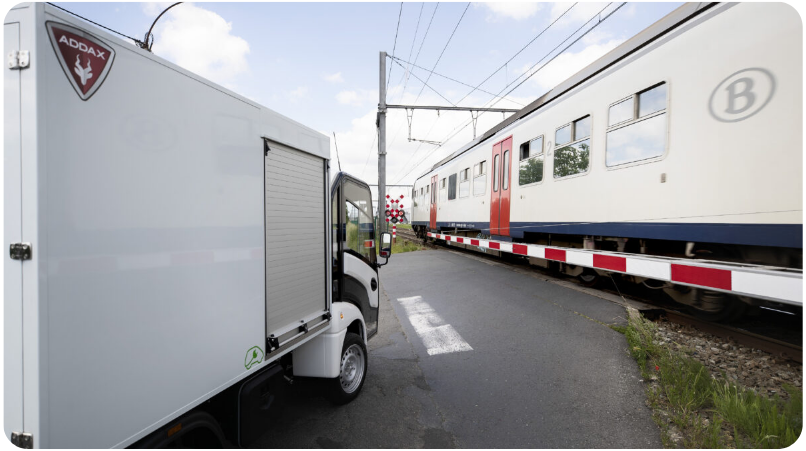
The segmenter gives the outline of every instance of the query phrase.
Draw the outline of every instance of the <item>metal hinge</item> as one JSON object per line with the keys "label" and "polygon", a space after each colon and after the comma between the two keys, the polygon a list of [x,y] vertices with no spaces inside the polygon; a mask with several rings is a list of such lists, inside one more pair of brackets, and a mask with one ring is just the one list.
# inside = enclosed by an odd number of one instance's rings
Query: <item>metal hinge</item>
{"label": "metal hinge", "polygon": [[11,443],[16,446],[23,449],[33,449],[33,435],[30,433],[11,432]]}
{"label": "metal hinge", "polygon": [[267,339],[267,353],[273,352],[275,349],[279,348],[279,337],[277,337],[273,334],[271,334]]}
{"label": "metal hinge", "polygon": [[16,69],[21,69],[28,68],[30,64],[30,52],[26,50],[12,50],[8,55],[8,68],[13,70]]}
{"label": "metal hinge", "polygon": [[30,260],[32,257],[32,249],[30,243],[12,243],[10,246],[10,258],[14,260]]}

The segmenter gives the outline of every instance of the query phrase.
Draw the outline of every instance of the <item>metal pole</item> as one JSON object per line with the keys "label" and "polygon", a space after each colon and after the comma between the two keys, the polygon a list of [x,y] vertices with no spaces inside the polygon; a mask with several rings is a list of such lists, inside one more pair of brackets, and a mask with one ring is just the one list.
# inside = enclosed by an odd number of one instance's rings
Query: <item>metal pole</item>
{"label": "metal pole", "polygon": [[379,232],[384,232],[389,230],[385,219],[386,191],[386,103],[386,52],[380,52],[380,77],[378,115],[379,146],[378,149],[378,213]]}

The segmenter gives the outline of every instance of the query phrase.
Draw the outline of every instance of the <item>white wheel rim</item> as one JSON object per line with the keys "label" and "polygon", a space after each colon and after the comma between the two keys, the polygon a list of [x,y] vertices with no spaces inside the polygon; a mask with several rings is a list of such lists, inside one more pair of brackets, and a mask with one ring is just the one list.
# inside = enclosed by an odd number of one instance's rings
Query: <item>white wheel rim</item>
{"label": "white wheel rim", "polygon": [[345,393],[354,393],[362,383],[365,364],[365,358],[363,350],[359,345],[353,344],[342,354],[340,374],[339,377],[341,386]]}

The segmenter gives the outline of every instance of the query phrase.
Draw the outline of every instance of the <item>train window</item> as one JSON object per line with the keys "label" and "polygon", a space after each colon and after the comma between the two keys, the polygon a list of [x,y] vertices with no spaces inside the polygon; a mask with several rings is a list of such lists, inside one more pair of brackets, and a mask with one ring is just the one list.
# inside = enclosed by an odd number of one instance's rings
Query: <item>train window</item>
{"label": "train window", "polygon": [[609,110],[609,115],[608,126],[611,126],[634,119],[634,105],[633,98],[631,97],[611,106]]}
{"label": "train window", "polygon": [[556,130],[555,137],[555,144],[560,145],[565,144],[571,141],[571,124],[568,124]]}
{"label": "train window", "polygon": [[638,94],[638,117],[640,118],[666,109],[666,86],[664,82],[663,84],[654,87]]}
{"label": "train window", "polygon": [[606,166],[610,167],[662,156],[665,150],[666,128],[666,117],[665,112],[648,118],[633,122],[628,125],[608,131],[606,142]]}
{"label": "train window", "polygon": [[504,169],[503,179],[502,183],[503,183],[502,189],[506,190],[509,186],[509,182],[508,184],[510,173],[509,174],[510,160],[510,152],[508,149],[504,154],[503,164],[504,164],[503,171]]}
{"label": "train window", "polygon": [[[667,126],[666,113],[666,100],[667,90],[664,82],[651,88],[638,93],[629,99],[611,106],[610,111],[611,118],[606,137],[605,161],[607,168],[659,157],[663,155],[665,151]],[[630,116],[626,121],[613,122],[614,110],[622,103],[629,103],[632,108]],[[634,106],[637,100],[637,107]]]}
{"label": "train window", "polygon": [[544,163],[543,148],[543,135],[526,143],[526,158],[524,158],[523,145],[521,147],[521,160],[519,170],[519,185],[525,185],[533,183],[541,182],[543,178],[543,167]]}
{"label": "train window", "polygon": [[474,166],[474,177],[477,177],[486,174],[486,161],[482,161]]}
{"label": "train window", "polygon": [[486,161],[482,161],[474,166],[473,193],[474,196],[484,195],[486,191]]}
{"label": "train window", "polygon": [[453,174],[449,176],[448,189],[448,200],[454,200],[456,199],[457,191],[457,174]]}
{"label": "train window", "polygon": [[574,121],[570,124],[564,126],[557,130],[559,137],[559,131],[568,129],[567,135],[573,139],[571,140],[562,141],[556,138],[554,157],[554,178],[561,178],[573,175],[584,173],[588,171],[590,160],[590,147],[591,117],[588,115]]}
{"label": "train window", "polygon": [[493,180],[493,191],[496,192],[498,191],[499,169],[499,159],[500,155],[495,155],[494,159]]}
{"label": "train window", "polygon": [[589,137],[591,132],[591,120],[590,116],[586,116],[576,121],[574,121],[574,125],[573,129],[574,133],[574,141]]}
{"label": "train window", "polygon": [[446,178],[442,178],[440,182],[439,202],[443,202],[447,200]]}
{"label": "train window", "polygon": [[470,187],[470,179],[469,181],[470,168],[466,168],[460,172],[459,195],[458,193],[459,198],[469,197]]}
{"label": "train window", "polygon": [[528,141],[523,143],[522,143],[520,147],[520,155],[519,160],[522,161],[529,158],[530,152],[530,142]]}

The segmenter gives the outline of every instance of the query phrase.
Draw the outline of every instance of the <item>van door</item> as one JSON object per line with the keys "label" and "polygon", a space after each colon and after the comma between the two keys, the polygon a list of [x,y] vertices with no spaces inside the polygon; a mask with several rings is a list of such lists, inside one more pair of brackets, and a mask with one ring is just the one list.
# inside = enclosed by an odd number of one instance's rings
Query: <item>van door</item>
{"label": "van door", "polygon": [[268,350],[273,352],[301,338],[301,330],[311,333],[326,326],[328,313],[326,244],[327,230],[327,167],[324,159],[273,141],[265,140],[265,230],[266,332],[269,343]]}
{"label": "van door", "polygon": [[344,173],[339,173],[334,181],[331,192],[334,253],[333,262],[333,302],[348,302],[357,306],[361,312],[367,329],[367,339],[378,331],[379,287],[378,268],[376,262],[376,241],[374,212],[372,205],[370,188],[367,184]]}
{"label": "van door", "polygon": [[[21,70],[5,69],[4,74],[4,198],[5,205],[4,226],[4,315],[4,428],[9,440],[11,432],[23,432],[23,359],[22,260],[11,260],[8,248],[13,243],[22,242],[21,151]],[[4,56],[20,49],[20,22],[10,22],[14,13],[10,13],[5,19],[11,23],[4,23]]]}

